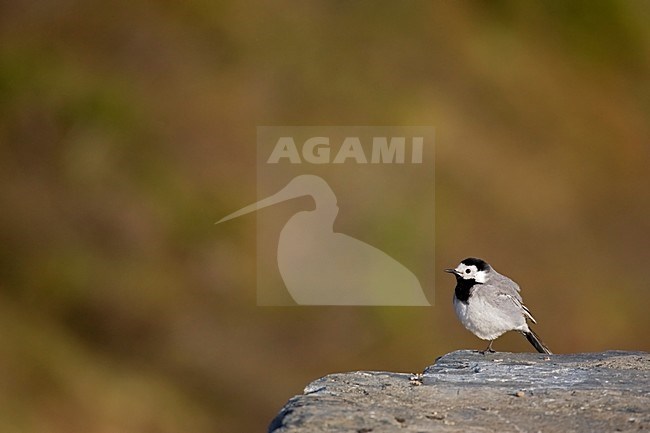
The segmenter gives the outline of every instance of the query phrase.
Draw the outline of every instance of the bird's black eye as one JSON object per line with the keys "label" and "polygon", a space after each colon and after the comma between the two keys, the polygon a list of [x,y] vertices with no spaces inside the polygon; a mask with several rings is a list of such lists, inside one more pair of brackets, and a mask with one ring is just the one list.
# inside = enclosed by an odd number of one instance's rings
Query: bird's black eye
{"label": "bird's black eye", "polygon": [[465,272],[467,274],[469,274],[471,272],[470,269],[466,269]]}

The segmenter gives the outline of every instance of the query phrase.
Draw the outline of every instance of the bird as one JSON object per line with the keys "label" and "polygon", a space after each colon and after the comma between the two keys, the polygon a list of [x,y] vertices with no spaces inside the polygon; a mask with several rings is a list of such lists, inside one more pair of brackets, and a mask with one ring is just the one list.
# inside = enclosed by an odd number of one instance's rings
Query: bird
{"label": "bird", "polygon": [[492,343],[499,337],[509,331],[517,331],[524,335],[527,339],[538,352],[548,354],[553,354],[536,333],[531,330],[527,322],[537,323],[530,311],[523,303],[518,284],[506,276],[501,274],[485,261],[479,258],[470,257],[461,261],[455,269],[445,269],[445,271],[454,275],[457,283],[455,289],[453,303],[457,317],[465,328],[481,339],[490,341],[488,347],[480,353],[493,352]]}
{"label": "bird", "polygon": [[417,276],[395,259],[379,249],[351,236],[334,231],[334,225],[339,209],[335,193],[324,179],[315,175],[303,174],[295,177],[283,188],[274,194],[218,220],[217,224],[278,203],[302,196],[312,196],[315,205],[314,209],[298,212],[291,217],[281,230],[277,248],[277,262],[280,275],[292,299],[299,305],[381,305],[430,306]]}

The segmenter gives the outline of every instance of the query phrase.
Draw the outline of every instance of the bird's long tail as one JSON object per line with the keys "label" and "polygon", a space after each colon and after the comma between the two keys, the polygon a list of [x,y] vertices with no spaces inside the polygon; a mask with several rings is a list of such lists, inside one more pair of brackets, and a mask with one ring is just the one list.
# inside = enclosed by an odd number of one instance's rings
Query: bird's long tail
{"label": "bird's long tail", "polygon": [[534,346],[537,351],[541,353],[552,354],[552,353],[541,340],[539,336],[529,329],[527,332],[522,332],[529,342]]}

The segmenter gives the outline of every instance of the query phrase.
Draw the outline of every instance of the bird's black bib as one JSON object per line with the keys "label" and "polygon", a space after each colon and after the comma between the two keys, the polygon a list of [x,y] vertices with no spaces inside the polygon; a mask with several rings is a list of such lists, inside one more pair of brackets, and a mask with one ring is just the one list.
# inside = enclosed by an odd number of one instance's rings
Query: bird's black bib
{"label": "bird's black bib", "polygon": [[458,299],[460,301],[467,304],[472,292],[470,290],[477,282],[473,279],[469,279],[457,278],[457,284],[455,288],[455,295]]}

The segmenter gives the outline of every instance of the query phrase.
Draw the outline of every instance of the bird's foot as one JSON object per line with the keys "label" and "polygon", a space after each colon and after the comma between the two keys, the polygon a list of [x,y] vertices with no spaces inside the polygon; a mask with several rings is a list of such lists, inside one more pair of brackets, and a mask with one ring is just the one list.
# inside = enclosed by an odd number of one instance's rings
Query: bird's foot
{"label": "bird's foot", "polygon": [[492,349],[492,345],[493,341],[490,341],[488,346],[485,350],[481,351],[478,352],[484,355],[487,353],[494,353],[496,352]]}

